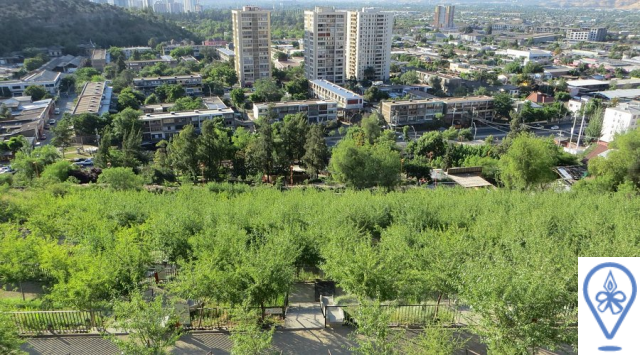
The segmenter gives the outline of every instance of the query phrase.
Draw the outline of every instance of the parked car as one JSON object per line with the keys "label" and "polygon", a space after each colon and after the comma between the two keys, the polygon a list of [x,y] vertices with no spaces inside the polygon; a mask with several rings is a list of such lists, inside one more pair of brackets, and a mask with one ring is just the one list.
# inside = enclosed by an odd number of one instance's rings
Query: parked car
{"label": "parked car", "polygon": [[550,129],[555,130],[559,129],[559,126],[555,125],[551,127],[550,128]]}
{"label": "parked car", "polygon": [[55,125],[56,124],[56,120],[55,119],[51,119],[47,122],[51,125]]}
{"label": "parked car", "polygon": [[54,114],[59,115],[60,113],[60,109],[59,108],[55,108],[54,110]]}
{"label": "parked car", "polygon": [[93,166],[93,162],[92,158],[86,158],[88,159],[79,160],[74,162],[73,164],[78,166],[87,167]]}
{"label": "parked car", "polygon": [[39,138],[39,140],[46,140],[47,138],[47,136],[43,134],[43,136],[42,134]]}

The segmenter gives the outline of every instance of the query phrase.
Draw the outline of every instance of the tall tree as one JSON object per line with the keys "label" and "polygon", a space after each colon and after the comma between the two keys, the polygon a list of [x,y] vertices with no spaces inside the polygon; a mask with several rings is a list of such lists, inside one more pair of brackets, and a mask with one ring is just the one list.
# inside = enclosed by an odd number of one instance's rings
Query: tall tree
{"label": "tall tree", "polygon": [[60,148],[62,153],[62,157],[65,158],[65,148],[70,146],[73,142],[73,131],[71,128],[71,122],[67,119],[61,119],[58,123],[52,130],[54,136],[51,142],[53,145]]}
{"label": "tall tree", "polygon": [[306,135],[306,139],[304,147],[305,153],[302,160],[306,167],[307,172],[312,176],[317,176],[318,172],[326,167],[329,154],[324,137],[324,134],[321,126],[317,125],[312,125]]}
{"label": "tall tree", "polygon": [[254,170],[268,176],[268,182],[270,175],[273,172],[275,161],[274,155],[275,151],[275,147],[273,133],[273,128],[269,122],[264,119],[260,119],[258,123],[257,137],[252,141],[246,149],[246,158],[248,163]]}
{"label": "tall tree", "polygon": [[112,136],[110,127],[106,127],[102,132],[99,142],[98,151],[97,149],[95,160],[95,166],[102,168],[106,168],[110,166],[112,158],[111,153]]}
{"label": "tall tree", "polygon": [[361,123],[362,130],[364,131],[365,137],[368,143],[373,144],[380,136],[382,132],[380,125],[380,115],[374,112],[367,117],[362,120]]}
{"label": "tall tree", "polygon": [[286,115],[283,120],[283,124],[281,130],[281,134],[285,154],[290,164],[300,160],[305,153],[305,145],[308,129],[309,131],[309,126],[307,117],[305,113],[299,112],[301,113]]}
{"label": "tall tree", "polygon": [[30,85],[24,90],[23,95],[26,96],[31,96],[31,97],[33,101],[38,101],[43,99],[48,93],[43,86],[35,85]]}
{"label": "tall tree", "polygon": [[277,82],[272,78],[265,78],[263,79],[258,79],[254,84],[254,92],[250,95],[250,100],[255,103],[262,102],[275,102],[280,101],[283,95],[283,90],[279,87]]}
{"label": "tall tree", "polygon": [[507,152],[500,159],[501,174],[500,178],[507,188],[524,189],[529,189],[554,180],[555,175],[551,169],[554,165],[556,160],[557,150],[556,146],[547,142],[547,140],[538,138],[530,134],[521,134],[514,138]]}
{"label": "tall tree", "polygon": [[204,177],[208,180],[218,180],[222,172],[222,161],[229,158],[231,150],[231,141],[229,132],[221,121],[208,120],[203,123],[201,130],[201,135],[197,138],[198,160],[204,167]]}
{"label": "tall tree", "polygon": [[502,117],[509,117],[509,113],[513,110],[513,106],[512,99],[508,93],[499,93],[493,96],[494,100],[494,107],[498,115]]}
{"label": "tall tree", "polygon": [[187,125],[182,129],[178,135],[173,136],[168,147],[169,157],[173,167],[184,176],[194,181],[198,175],[198,171],[197,140],[195,129],[192,125]]}
{"label": "tall tree", "polygon": [[244,108],[245,99],[245,95],[244,91],[240,88],[235,88],[230,92],[230,96],[231,100],[235,107],[241,110],[245,109]]}

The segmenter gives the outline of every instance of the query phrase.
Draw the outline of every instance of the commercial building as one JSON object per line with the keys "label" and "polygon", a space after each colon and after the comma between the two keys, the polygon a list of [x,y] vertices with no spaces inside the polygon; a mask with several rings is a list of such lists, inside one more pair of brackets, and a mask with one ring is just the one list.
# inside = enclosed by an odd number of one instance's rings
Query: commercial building
{"label": "commercial building", "polygon": [[399,126],[426,123],[435,119],[436,114],[443,114],[445,103],[428,99],[425,100],[382,101],[381,105],[381,113],[387,123],[392,126]]}
{"label": "commercial building", "polygon": [[187,125],[193,125],[198,132],[205,121],[214,119],[219,117],[223,119],[226,125],[233,125],[234,119],[234,111],[229,108],[219,108],[217,109],[211,109],[182,112],[147,113],[139,117],[142,122],[142,137],[143,141],[158,141],[164,139],[168,139],[177,134]]}
{"label": "commercial building", "polygon": [[87,113],[101,115],[109,112],[112,93],[112,88],[108,86],[106,82],[89,82],[85,84],[83,89],[77,100],[77,102],[72,112],[73,115],[77,115]]}
{"label": "commercial building", "polygon": [[336,102],[339,109],[344,110],[362,110],[364,101],[363,97],[351,91],[325,80],[319,79],[315,80],[309,81],[309,90],[312,97],[327,101],[332,101]]}
{"label": "commercial building", "polygon": [[347,15],[346,69],[346,80],[351,79],[361,80],[366,79],[376,81],[380,80],[385,81],[389,79],[391,47],[392,41],[393,13],[387,12],[383,12],[373,8],[364,8],[360,11],[349,11]]}
{"label": "commercial building", "polygon": [[434,28],[439,29],[450,29],[455,27],[454,20],[455,6],[445,6],[439,5],[435,7],[434,22]]}
{"label": "commercial building", "polygon": [[270,20],[270,11],[261,9],[253,6],[245,6],[240,10],[233,10],[232,15],[233,37],[235,56],[235,69],[241,86],[251,86],[256,80],[271,77],[271,43]]}
{"label": "commercial building", "polygon": [[314,11],[304,11],[304,43],[305,77],[309,80],[323,79],[336,83],[343,83],[345,79],[346,22],[347,18],[347,12],[343,11],[337,11],[332,7],[315,7]]}
{"label": "commercial building", "polygon": [[640,101],[631,101],[633,102],[619,104],[617,107],[606,108],[603,121],[602,135],[601,140],[605,142],[610,142],[614,140],[616,134],[623,133],[637,128],[640,117]]}
{"label": "commercial building", "polygon": [[606,41],[607,29],[602,27],[597,27],[595,28],[591,28],[567,29],[566,34],[566,39],[572,41],[594,41],[601,42]]}
{"label": "commercial building", "polygon": [[170,85],[178,84],[183,86],[187,95],[192,96],[198,96],[202,95],[202,77],[198,74],[192,74],[194,75],[172,76],[138,78],[134,78],[133,83],[136,90],[142,91],[147,95],[151,94],[156,88],[165,84]]}
{"label": "commercial building", "polygon": [[33,85],[44,87],[47,92],[52,95],[57,95],[59,89],[61,78],[61,73],[46,70],[42,70],[26,76],[19,80],[0,81],[0,97],[8,97],[23,96],[23,93],[26,88]]}
{"label": "commercial building", "polygon": [[307,116],[309,123],[319,123],[337,119],[337,112],[338,106],[336,101],[329,101],[306,100],[304,101],[278,102],[276,103],[258,103],[253,105],[253,111],[254,119],[257,119],[261,116],[272,114],[278,117],[275,119],[282,120],[287,114],[296,114],[303,111]]}

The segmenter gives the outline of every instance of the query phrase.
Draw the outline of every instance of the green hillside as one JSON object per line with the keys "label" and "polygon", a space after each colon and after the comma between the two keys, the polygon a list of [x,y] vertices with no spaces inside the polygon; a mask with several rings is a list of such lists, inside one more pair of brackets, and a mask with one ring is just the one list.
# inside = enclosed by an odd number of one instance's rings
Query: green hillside
{"label": "green hillside", "polygon": [[193,34],[169,21],[150,12],[133,12],[109,5],[91,3],[87,0],[3,0],[2,11],[0,11],[0,54],[31,47],[43,47],[53,45],[72,46],[91,41],[100,46],[146,45],[152,36],[162,40],[193,38]]}

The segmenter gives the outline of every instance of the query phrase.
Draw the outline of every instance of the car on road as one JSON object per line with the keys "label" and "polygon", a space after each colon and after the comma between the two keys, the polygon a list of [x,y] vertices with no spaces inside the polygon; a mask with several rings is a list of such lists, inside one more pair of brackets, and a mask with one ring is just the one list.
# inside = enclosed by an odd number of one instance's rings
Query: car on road
{"label": "car on road", "polygon": [[85,167],[93,166],[94,164],[92,158],[83,159],[81,158],[79,159],[74,159],[74,165]]}
{"label": "car on road", "polygon": [[544,127],[540,125],[536,125],[538,126],[534,126],[533,128],[538,129],[543,129]]}
{"label": "car on road", "polygon": [[559,129],[559,126],[555,125],[551,127],[550,128],[550,129],[555,130]]}
{"label": "car on road", "polygon": [[42,134],[39,138],[39,140],[46,140],[47,138],[47,136],[43,134],[43,136]]}
{"label": "car on road", "polygon": [[51,125],[55,125],[56,124],[56,120],[55,119],[51,119],[47,122]]}
{"label": "car on road", "polygon": [[55,108],[54,110],[54,114],[59,115],[60,113],[60,108]]}

